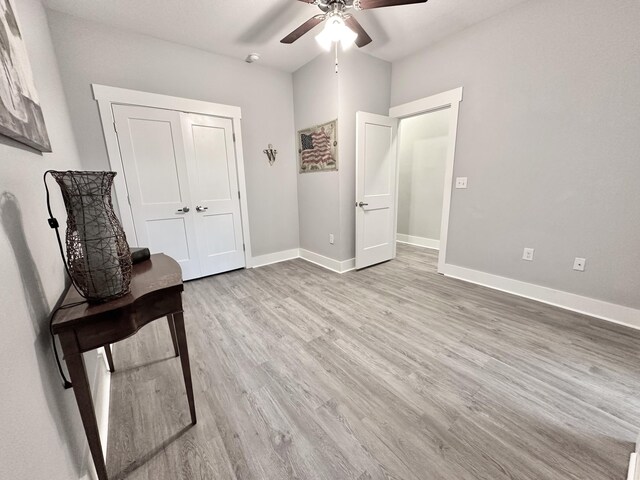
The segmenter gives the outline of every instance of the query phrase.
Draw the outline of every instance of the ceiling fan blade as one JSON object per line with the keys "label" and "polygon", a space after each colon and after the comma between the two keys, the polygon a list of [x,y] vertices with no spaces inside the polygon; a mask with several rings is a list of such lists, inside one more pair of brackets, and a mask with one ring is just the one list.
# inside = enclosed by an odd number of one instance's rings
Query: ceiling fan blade
{"label": "ceiling fan blade", "polygon": [[320,23],[325,19],[325,15],[316,15],[301,25],[289,34],[283,38],[280,42],[286,44],[291,44],[297,40]]}
{"label": "ceiling fan blade", "polygon": [[370,9],[386,7],[405,5],[423,3],[427,3],[427,0],[359,0],[359,9],[363,10]]}
{"label": "ceiling fan blade", "polygon": [[298,1],[302,1],[302,2],[311,4],[315,3],[315,0],[300,0]]}
{"label": "ceiling fan blade", "polygon": [[372,42],[371,38],[364,29],[361,25],[353,16],[350,16],[345,19],[345,24],[358,35],[355,41],[356,45],[360,48],[365,46]]}

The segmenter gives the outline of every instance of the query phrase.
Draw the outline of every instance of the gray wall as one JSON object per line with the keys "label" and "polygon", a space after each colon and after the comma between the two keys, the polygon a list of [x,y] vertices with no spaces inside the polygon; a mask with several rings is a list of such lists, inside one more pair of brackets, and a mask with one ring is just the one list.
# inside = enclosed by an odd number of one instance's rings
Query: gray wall
{"label": "gray wall", "polygon": [[[334,56],[327,54],[320,55],[293,74],[295,117],[295,125],[297,130],[338,118],[338,172],[307,173],[298,175],[298,193],[300,224],[300,247],[338,261],[352,259],[355,254],[355,138],[356,130],[355,114],[359,110],[388,115],[391,77],[391,65],[387,62],[377,59],[353,49],[339,54],[339,74],[335,73]],[[335,244],[329,244],[329,233],[335,234]]]}
{"label": "gray wall", "polygon": [[[339,204],[339,172],[343,168],[342,158],[338,158],[338,172],[332,171],[297,174],[300,248],[334,259],[338,259],[340,239]],[[295,136],[297,131],[338,118],[338,77],[334,71],[333,55],[320,55],[293,74],[293,102],[295,110],[295,131],[291,133]],[[332,232],[335,237],[335,243],[331,245],[328,238]],[[339,146],[342,141],[339,129],[337,140]]]}
{"label": "gray wall", "polygon": [[[97,107],[89,85],[95,83],[238,106],[242,108],[243,142],[253,256],[298,248],[298,218],[296,192],[292,81],[290,74],[145,36],[133,34],[48,10],[49,22],[81,156],[87,167],[97,169],[109,168]],[[263,151],[270,142],[279,152],[275,164],[270,167]]]}
{"label": "gray wall", "polygon": [[434,240],[440,240],[445,170],[448,150],[450,109],[444,109],[401,120],[400,128],[398,158],[399,166],[398,207],[398,216],[397,233]]}
{"label": "gray wall", "polygon": [[[447,257],[449,263],[636,308],[640,308],[640,221],[640,191],[635,181],[640,177],[640,94],[640,42],[638,38],[640,3],[636,0],[618,0],[614,2],[539,0],[525,3],[394,64],[392,87],[392,106],[461,86],[465,89],[461,105],[454,176],[469,176],[468,190],[453,190]],[[571,270],[575,256],[587,257],[587,272],[581,273]],[[521,261],[523,246],[536,248],[534,263]]]}
{"label": "gray wall", "polygon": [[[45,120],[54,153],[42,155],[4,137],[0,137],[0,294],[0,307],[3,330],[0,343],[0,478],[20,480],[35,479],[65,480],[81,478],[81,456],[86,444],[72,391],[63,389],[57,373],[48,332],[48,315],[65,288],[65,275],[53,231],[48,226],[42,175],[46,169],[77,169],[81,168],[44,10],[38,0],[21,0],[14,3],[32,66]],[[60,220],[66,219],[58,187],[52,182],[53,207]],[[95,351],[85,355],[89,377],[93,379],[97,367]]]}

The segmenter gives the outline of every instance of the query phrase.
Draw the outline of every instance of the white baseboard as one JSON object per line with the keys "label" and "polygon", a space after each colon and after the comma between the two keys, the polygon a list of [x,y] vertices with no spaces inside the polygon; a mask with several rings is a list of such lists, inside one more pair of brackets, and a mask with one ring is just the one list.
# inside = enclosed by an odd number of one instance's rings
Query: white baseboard
{"label": "white baseboard", "polygon": [[292,249],[253,257],[252,256],[251,263],[251,268],[255,268],[285,261],[297,258],[300,256],[299,248]]}
{"label": "white baseboard", "polygon": [[428,238],[398,233],[396,237],[397,242],[418,246],[433,249],[440,250],[440,241],[438,240]]}
{"label": "white baseboard", "polygon": [[353,258],[340,262],[340,269],[341,269],[339,273],[345,273],[350,271],[355,270],[355,258]]}
{"label": "white baseboard", "polygon": [[355,258],[343,261],[339,261],[304,249],[289,249],[291,250],[282,251],[251,258],[251,268],[256,268],[293,259],[300,258],[338,273],[344,273],[355,269]]}
{"label": "white baseboard", "polygon": [[[106,355],[102,347],[98,351],[98,356],[92,392],[96,417],[103,451],[103,455],[106,461],[108,437],[110,394],[110,385],[111,377],[106,359]],[[85,445],[83,456],[83,466],[81,470],[84,473],[80,480],[98,480],[91,456],[87,445]]]}
{"label": "white baseboard", "polygon": [[354,269],[355,269],[355,258],[343,261],[339,261],[304,249],[300,249],[300,258],[338,273],[345,273]]}
{"label": "white baseboard", "polygon": [[630,460],[628,473],[627,480],[640,480],[640,455],[637,451],[630,454]]}
{"label": "white baseboard", "polygon": [[95,398],[94,398],[97,421],[103,450],[103,454],[106,458],[108,438],[109,415],[110,401],[110,392],[111,374],[108,369],[108,364],[106,359],[106,355],[103,348],[98,349],[98,357],[102,362],[103,368],[98,367]]}
{"label": "white baseboard", "polygon": [[582,296],[516,280],[449,264],[445,264],[438,272],[444,275],[509,293],[566,309],[636,329],[640,329],[640,310]]}

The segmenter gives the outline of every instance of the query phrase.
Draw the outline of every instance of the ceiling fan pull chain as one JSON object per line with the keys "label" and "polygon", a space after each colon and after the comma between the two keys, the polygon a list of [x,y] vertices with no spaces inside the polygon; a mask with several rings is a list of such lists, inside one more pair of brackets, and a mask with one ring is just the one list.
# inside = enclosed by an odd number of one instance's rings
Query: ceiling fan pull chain
{"label": "ceiling fan pull chain", "polygon": [[335,45],[335,73],[338,74],[338,42],[336,42]]}

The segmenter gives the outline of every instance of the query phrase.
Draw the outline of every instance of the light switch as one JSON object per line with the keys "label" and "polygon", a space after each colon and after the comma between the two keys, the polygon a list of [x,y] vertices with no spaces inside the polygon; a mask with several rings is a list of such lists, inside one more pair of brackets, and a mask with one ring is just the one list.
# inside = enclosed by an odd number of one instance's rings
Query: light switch
{"label": "light switch", "polygon": [[467,177],[457,177],[456,180],[456,188],[459,189],[466,189],[467,187]]}

